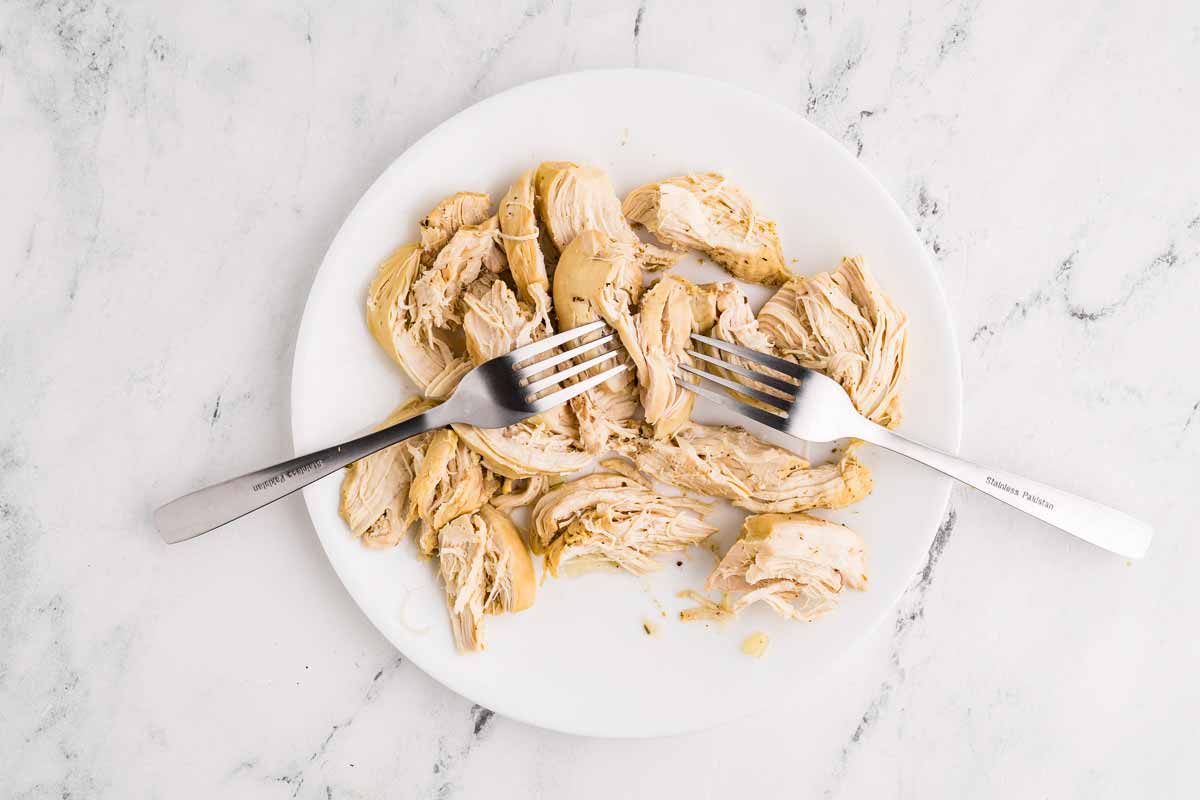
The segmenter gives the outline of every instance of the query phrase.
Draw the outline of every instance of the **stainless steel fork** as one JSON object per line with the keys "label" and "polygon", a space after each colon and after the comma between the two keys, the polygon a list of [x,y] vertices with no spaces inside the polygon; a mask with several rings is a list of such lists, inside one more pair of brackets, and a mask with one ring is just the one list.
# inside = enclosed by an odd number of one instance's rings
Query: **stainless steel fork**
{"label": "stainless steel fork", "polygon": [[566,379],[600,366],[624,352],[619,349],[606,350],[544,377],[537,377],[551,368],[606,347],[616,337],[610,333],[539,360],[531,360],[569,342],[604,330],[605,322],[597,321],[548,337],[481,364],[466,374],[445,402],[421,414],[356,439],[289,460],[188,494],[157,509],[154,515],[157,530],[169,544],[184,541],[214,529],[277,500],[364,457],[416,435],[454,423],[465,423],[484,428],[502,428],[556,407],[628,368],[624,362],[542,395]]}
{"label": "stainless steel fork", "polygon": [[909,457],[1086,541],[1129,558],[1141,558],[1147,550],[1154,532],[1149,525],[1113,508],[1007,472],[986,468],[908,439],[860,416],[842,386],[827,376],[785,360],[695,333],[692,339],[726,355],[735,356],[773,371],[769,375],[715,356],[689,349],[691,357],[758,383],[761,389],[685,364],[680,367],[688,373],[757,401],[767,408],[742,403],[725,393],[677,378],[681,387],[736,411],[758,423],[801,439],[822,443],[844,438],[858,438]]}

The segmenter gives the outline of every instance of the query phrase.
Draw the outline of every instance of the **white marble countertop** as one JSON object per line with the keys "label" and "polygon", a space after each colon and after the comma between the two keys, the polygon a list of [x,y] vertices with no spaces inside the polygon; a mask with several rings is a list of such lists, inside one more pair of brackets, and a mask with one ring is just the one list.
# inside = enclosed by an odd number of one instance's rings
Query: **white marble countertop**
{"label": "white marble countertop", "polygon": [[[3,797],[770,797],[1167,797],[1193,794],[1184,761],[1194,756],[1200,595],[1190,562],[1200,554],[1200,373],[1195,369],[1200,268],[1200,12],[1194,4],[967,2],[716,6],[700,14],[683,2],[297,5],[64,2],[6,4],[0,15],[0,770]],[[547,733],[496,716],[447,691],[399,657],[358,611],[326,563],[298,497],[179,548],[166,548],[150,525],[152,506],[183,491],[289,453],[288,391],[291,350],[310,281],[333,234],[360,193],[401,150],[450,114],[496,91],[562,70],[627,64],[668,68],[727,78],[795,107],[854,151],[898,199],[930,247],[952,303],[966,386],[963,454],[1115,503],[1152,521],[1159,533],[1147,559],[1132,566],[973,493],[957,490],[933,552],[892,617],[840,669],[824,703],[748,720],[718,731],[659,741],[597,741]]]}

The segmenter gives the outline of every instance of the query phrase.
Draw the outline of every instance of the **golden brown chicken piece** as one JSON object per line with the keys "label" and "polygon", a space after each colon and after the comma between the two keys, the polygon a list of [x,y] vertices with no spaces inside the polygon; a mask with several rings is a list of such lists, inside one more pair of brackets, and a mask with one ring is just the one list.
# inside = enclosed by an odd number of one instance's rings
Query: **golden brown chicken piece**
{"label": "golden brown chicken piece", "polygon": [[[633,260],[631,248],[599,231],[588,230],[577,236],[563,252],[554,276],[553,295],[559,330],[566,330],[603,318],[616,329],[623,342],[636,340],[633,306],[640,299],[642,288],[641,270]],[[581,445],[587,452],[597,453],[607,449],[610,438],[633,434],[637,427],[629,422],[636,410],[633,371],[625,371],[585,394],[570,400],[570,406],[577,418]]]}
{"label": "golden brown chicken piece", "polygon": [[622,213],[621,204],[606,172],[598,168],[569,162],[543,162],[535,172],[536,209],[556,250],[561,253],[583,232],[589,230],[598,231],[617,241],[630,246],[636,263],[643,268],[652,270],[673,266],[682,254],[641,242]]}
{"label": "golden brown chicken piece", "polygon": [[509,189],[501,201],[498,213],[501,239],[507,255],[509,267],[522,299],[535,305],[535,287],[540,287],[543,294],[548,295],[550,286],[543,252],[539,244],[539,230],[535,211],[534,174],[533,170],[523,174]]}
{"label": "golden brown chicken piece", "polygon": [[853,448],[847,449],[838,462],[813,467],[805,460],[782,448],[771,445],[739,428],[690,423],[670,437],[662,440],[640,439],[632,455],[639,470],[665,483],[709,496],[728,499],[736,506],[755,512],[793,512],[816,508],[840,508],[863,499],[872,489],[871,471],[854,456]]}
{"label": "golden brown chicken piece", "polygon": [[860,258],[846,258],[836,271],[796,278],[781,288],[762,309],[758,317],[759,325],[773,340],[778,354],[805,367],[817,370],[840,382],[861,414],[881,425],[894,428],[900,421],[900,385],[907,344],[907,317],[883,292]]}
{"label": "golden brown chicken piece", "polygon": [[668,275],[657,283],[643,296],[630,339],[623,333],[622,340],[635,365],[640,398],[646,422],[652,424],[655,438],[667,437],[688,422],[695,396],[677,385],[675,376],[681,363],[691,363],[686,351],[690,345],[693,322],[690,282]]}
{"label": "golden brown chicken piece", "polygon": [[545,475],[535,475],[524,478],[503,478],[500,491],[489,503],[495,508],[506,513],[512,509],[530,507],[550,488],[550,478]]}
{"label": "golden brown chicken piece", "polygon": [[435,330],[430,326],[419,326],[409,299],[413,283],[420,269],[421,248],[414,243],[400,247],[382,264],[367,294],[367,321],[373,336],[388,354],[423,391],[428,398],[444,397],[470,368],[469,362],[456,352],[445,331]]}
{"label": "golden brown chicken piece", "polygon": [[417,548],[426,557],[434,555],[437,547],[437,532],[453,518],[478,510],[501,488],[498,479],[484,468],[480,456],[465,444],[452,429],[440,429],[433,432],[423,451],[418,454],[414,462],[414,475],[408,491],[408,501],[406,511],[406,525],[419,520],[421,524]]}
{"label": "golden brown chicken piece", "polygon": [[441,200],[420,222],[420,244],[422,252],[422,261],[428,265],[432,264],[437,255],[459,229],[465,226],[476,226],[485,221],[490,215],[490,198],[486,193],[460,192]]}
{"label": "golden brown chicken piece", "polygon": [[457,517],[438,531],[439,572],[444,585],[454,640],[460,652],[481,651],[485,649],[484,615],[519,612],[530,607],[535,600],[536,586],[531,558],[515,527],[506,515],[489,505],[484,505],[478,512]]}
{"label": "golden brown chicken piece", "polygon": [[467,289],[485,271],[497,274],[507,269],[507,261],[503,247],[499,243],[498,221],[493,217],[476,226],[460,227],[440,251],[430,267],[418,275],[413,282],[409,299],[411,325],[428,334],[433,330],[461,324],[459,301]]}
{"label": "golden brown chicken piece", "polygon": [[865,590],[867,583],[866,547],[859,535],[847,527],[802,514],[754,514],[745,519],[739,538],[709,577],[705,588],[729,593],[729,610],[735,613],[756,602],[763,602],[785,618],[810,621],[836,608],[837,597],[844,588]]}
{"label": "golden brown chicken piece", "polygon": [[709,504],[688,498],[661,495],[636,480],[619,474],[595,473],[562,485],[545,494],[534,508],[531,525],[531,543],[535,552],[544,554],[545,568],[556,576],[560,567],[569,562],[579,565],[613,564],[638,576],[661,568],[653,557],[698,543],[717,530],[701,521],[711,508]]}
{"label": "golden brown chicken piece", "polygon": [[[340,512],[354,536],[370,547],[391,547],[400,542],[409,526],[406,513],[409,489],[415,473],[415,463],[421,456],[432,434],[427,433],[399,443],[351,464],[347,469],[341,488]],[[379,428],[388,427],[429,410],[435,404],[422,398],[412,398],[396,409]]]}
{"label": "golden brown chicken piece", "polygon": [[661,241],[674,248],[701,250],[737,278],[768,285],[778,285],[793,277],[785,265],[775,223],[757,213],[750,200],[741,190],[716,172],[700,175],[684,175],[645,185],[632,191],[623,202],[622,212],[631,221],[643,225]]}
{"label": "golden brown chicken piece", "polygon": [[[481,456],[490,470],[509,479],[540,475],[555,475],[578,471],[589,463],[590,457],[578,447],[578,426],[570,424],[570,414],[562,407],[502,429],[484,429],[466,425],[455,425],[454,429],[465,443]],[[529,303],[518,299],[503,280],[495,280],[479,297],[470,292],[462,298],[467,310],[464,316],[464,331],[467,349],[474,363],[478,364],[553,332],[547,320],[538,316]]]}

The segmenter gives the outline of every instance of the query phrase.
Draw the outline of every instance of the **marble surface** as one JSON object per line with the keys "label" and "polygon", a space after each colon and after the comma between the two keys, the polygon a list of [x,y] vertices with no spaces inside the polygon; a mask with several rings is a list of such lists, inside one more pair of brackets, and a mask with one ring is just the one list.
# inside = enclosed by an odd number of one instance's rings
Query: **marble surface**
{"label": "marble surface", "polygon": [[[1190,561],[1200,555],[1200,373],[1194,368],[1200,264],[1200,9],[1190,3],[958,2],[712,5],[672,2],[401,4],[59,2],[7,2],[0,10],[0,756],[0,795],[7,797],[769,797],[1173,797],[1193,794],[1187,769],[1200,702],[1196,624],[1200,598]],[[159,501],[289,452],[288,394],[291,351],[308,286],[328,242],[357,197],[398,153],[441,120],[487,95],[533,78],[579,68],[629,65],[668,68],[722,77],[788,103],[840,140],[887,185],[927,241],[952,303],[966,384],[963,454],[1104,499],[1152,520],[1159,533],[1147,559],[1132,566],[968,491],[957,491],[928,561],[889,620],[828,677],[827,702],[746,720],[718,731],[659,741],[598,741],[562,736],[513,723],[450,693],[399,657],[356,609],[327,564],[297,497],[206,537],[168,549],[151,528],[150,511]]]}

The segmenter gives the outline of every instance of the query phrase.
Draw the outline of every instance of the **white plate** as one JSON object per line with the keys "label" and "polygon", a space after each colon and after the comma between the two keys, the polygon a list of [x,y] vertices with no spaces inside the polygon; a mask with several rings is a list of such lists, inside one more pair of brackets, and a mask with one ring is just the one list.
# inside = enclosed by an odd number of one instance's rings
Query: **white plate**
{"label": "white plate", "polygon": [[[961,389],[958,357],[943,293],[919,240],[900,210],[880,186],[841,146],[786,107],[729,85],[686,75],[641,70],[579,72],[530,83],[483,101],[444,123],[401,155],[364,195],[338,233],[313,283],[296,347],[292,404],[296,452],[310,451],[364,429],[384,416],[413,389],[371,339],[363,317],[364,294],[377,266],[397,245],[417,237],[417,221],[440,198],[457,190],[485,190],[496,200],[515,177],[541,160],[566,158],[607,168],[620,194],[643,182],[691,171],[719,170],[745,188],[765,213],[776,219],[791,267],[805,274],[836,267],[842,254],[860,254],[911,320],[902,432],[952,452],[959,442]],[[337,511],[341,472],[308,487],[303,494],[321,543],[344,585],[377,628],[409,659],[447,687],[506,716],[560,731],[601,736],[656,736],[704,728],[798,699],[833,661],[889,610],[921,564],[946,505],[950,481],[891,454],[869,449],[863,456],[873,469],[877,488],[867,500],[841,512],[817,512],[859,529],[870,547],[871,587],[866,593],[849,592],[838,611],[812,624],[786,623],[765,609],[753,608],[727,627],[678,621],[678,589],[701,586],[714,560],[699,548],[647,580],[613,572],[547,580],[529,612],[487,619],[488,651],[464,656],[455,652],[432,565],[417,558],[411,540],[388,552],[370,551],[351,539]],[[761,629],[772,641],[764,659],[750,659],[739,650],[745,635]],[[733,538],[742,515],[723,505],[714,518],[723,526],[722,545]],[[693,261],[680,271],[707,279],[727,277]],[[659,628],[653,637],[642,631],[645,619]],[[705,409],[704,419],[724,418]]]}

